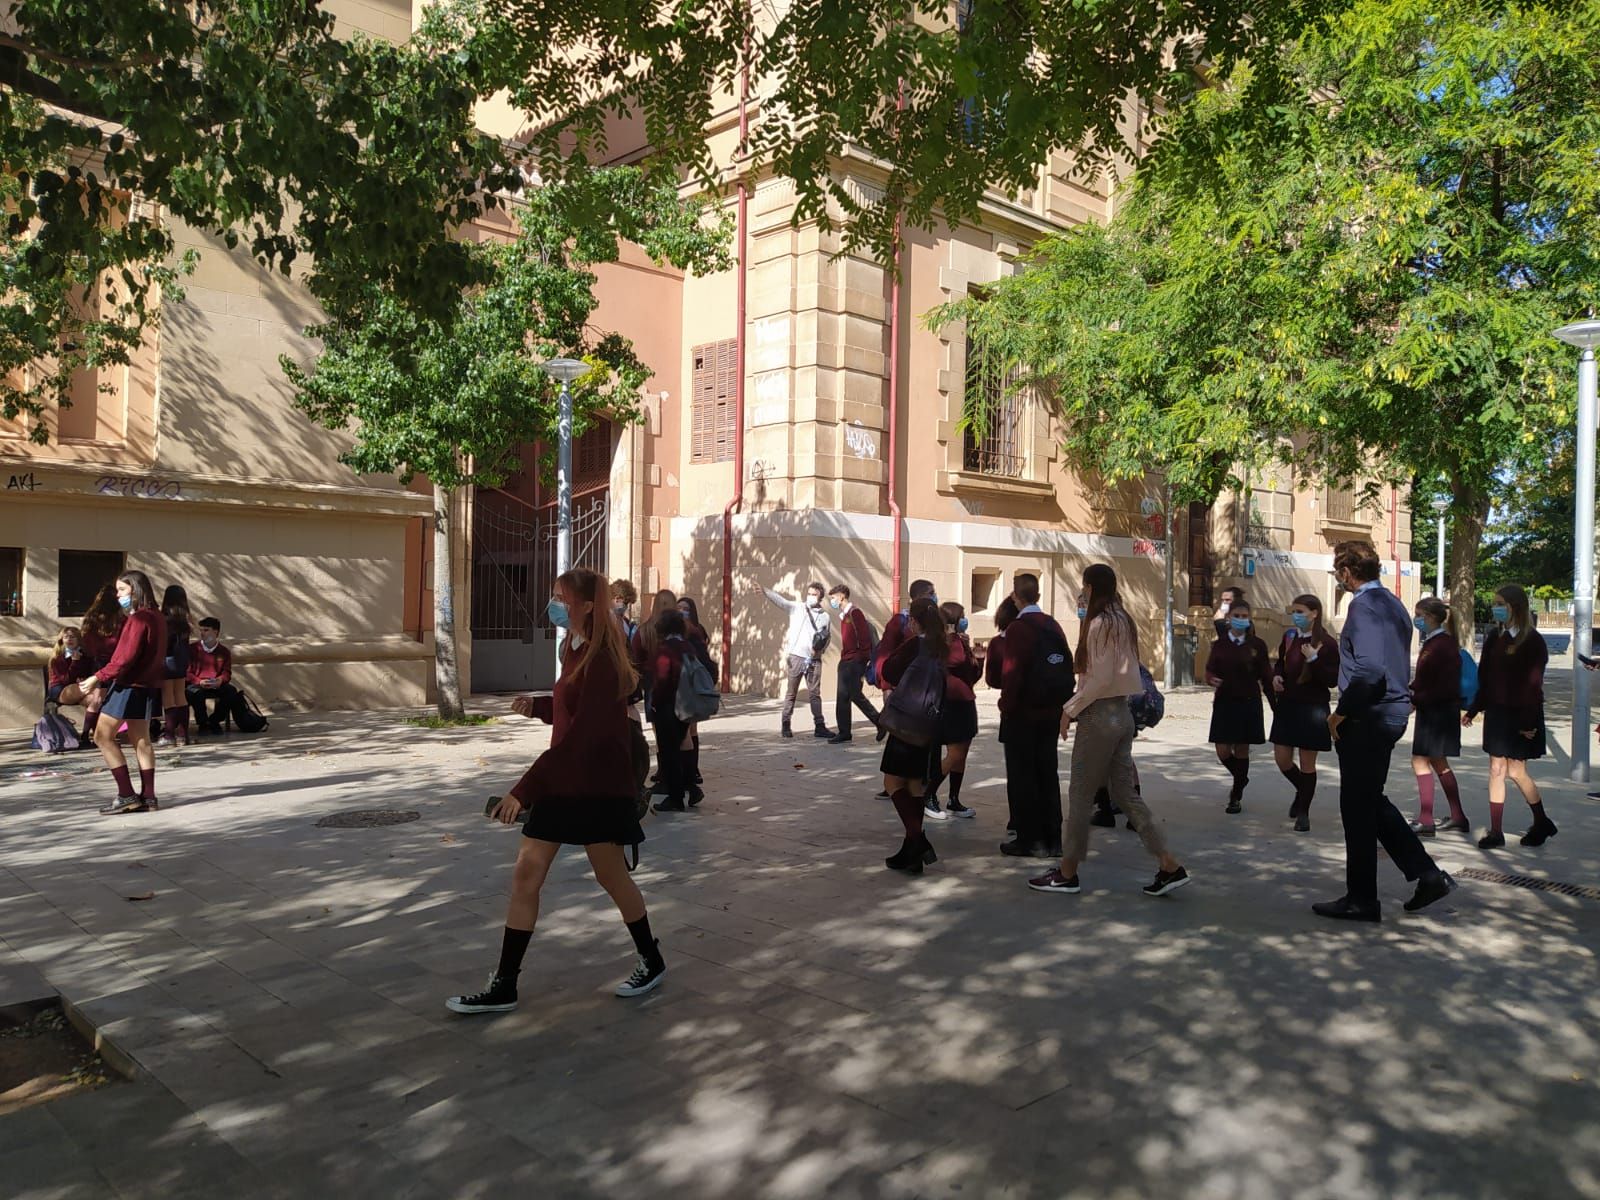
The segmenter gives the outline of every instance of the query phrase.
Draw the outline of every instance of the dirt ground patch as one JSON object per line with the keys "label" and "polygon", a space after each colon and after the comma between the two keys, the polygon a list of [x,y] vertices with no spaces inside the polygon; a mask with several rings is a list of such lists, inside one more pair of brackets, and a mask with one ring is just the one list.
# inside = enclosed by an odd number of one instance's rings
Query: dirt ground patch
{"label": "dirt ground patch", "polygon": [[79,1036],[57,1007],[48,1007],[16,1020],[0,1016],[0,1117],[82,1091],[95,1090],[121,1080]]}

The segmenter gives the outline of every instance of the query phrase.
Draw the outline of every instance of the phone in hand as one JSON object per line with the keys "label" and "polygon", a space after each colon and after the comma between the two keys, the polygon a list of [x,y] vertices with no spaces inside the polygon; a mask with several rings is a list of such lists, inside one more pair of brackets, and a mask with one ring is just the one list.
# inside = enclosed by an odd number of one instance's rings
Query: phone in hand
{"label": "phone in hand", "polygon": [[1579,662],[1587,668],[1594,669],[1600,665],[1600,660],[1580,653],[1575,656]]}

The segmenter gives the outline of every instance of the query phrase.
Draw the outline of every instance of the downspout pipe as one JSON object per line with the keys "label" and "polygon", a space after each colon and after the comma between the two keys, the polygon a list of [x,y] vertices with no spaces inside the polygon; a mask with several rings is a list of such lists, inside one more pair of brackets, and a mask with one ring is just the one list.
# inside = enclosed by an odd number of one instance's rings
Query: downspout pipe
{"label": "downspout pipe", "polygon": [[[900,214],[897,209],[893,219],[889,313],[889,343],[887,376],[887,505],[893,523],[892,544],[891,594],[888,599],[887,612],[897,613],[902,593],[903,515],[898,500],[898,460],[901,284],[901,237]],[[897,113],[905,109],[905,88],[902,80],[897,91]]]}
{"label": "downspout pipe", "polygon": [[737,258],[736,295],[736,371],[734,451],[734,491],[723,512],[722,645],[722,666],[721,691],[726,694],[732,691],[733,525],[733,515],[741,510],[745,472],[744,438],[746,398],[748,214],[748,184],[745,173],[748,132],[749,67],[750,47],[747,36],[741,73],[738,112],[738,144],[736,155],[738,171],[736,222]]}

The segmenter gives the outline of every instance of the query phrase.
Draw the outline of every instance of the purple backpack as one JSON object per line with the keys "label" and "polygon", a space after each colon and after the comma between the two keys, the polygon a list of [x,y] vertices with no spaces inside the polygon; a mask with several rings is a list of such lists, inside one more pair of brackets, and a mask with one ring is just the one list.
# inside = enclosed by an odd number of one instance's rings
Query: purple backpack
{"label": "purple backpack", "polygon": [[79,749],[79,738],[73,725],[53,710],[41,716],[35,727],[31,748],[42,750],[51,755]]}

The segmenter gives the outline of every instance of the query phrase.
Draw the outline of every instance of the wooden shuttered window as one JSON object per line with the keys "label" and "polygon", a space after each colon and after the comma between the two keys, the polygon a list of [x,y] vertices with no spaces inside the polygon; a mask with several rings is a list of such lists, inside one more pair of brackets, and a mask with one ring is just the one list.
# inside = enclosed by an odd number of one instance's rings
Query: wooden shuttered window
{"label": "wooden shuttered window", "polygon": [[712,463],[732,460],[734,455],[737,377],[736,339],[728,339],[694,347],[691,404],[691,461],[695,463]]}

